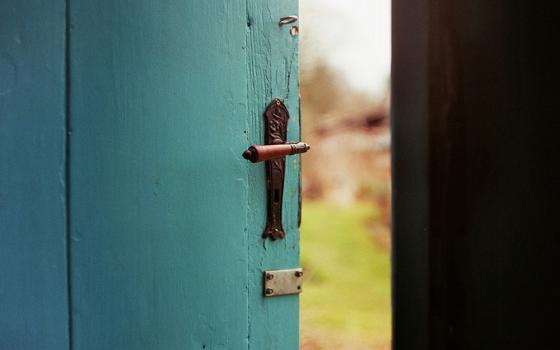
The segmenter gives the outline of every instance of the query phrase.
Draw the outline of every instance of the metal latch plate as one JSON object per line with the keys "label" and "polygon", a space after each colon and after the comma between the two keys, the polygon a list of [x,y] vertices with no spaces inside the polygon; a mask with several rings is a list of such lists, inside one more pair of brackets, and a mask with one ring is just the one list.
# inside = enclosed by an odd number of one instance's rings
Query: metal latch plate
{"label": "metal latch plate", "polygon": [[269,270],[264,272],[264,296],[267,297],[301,293],[302,289],[303,275],[303,268],[294,268],[296,269],[274,270]]}

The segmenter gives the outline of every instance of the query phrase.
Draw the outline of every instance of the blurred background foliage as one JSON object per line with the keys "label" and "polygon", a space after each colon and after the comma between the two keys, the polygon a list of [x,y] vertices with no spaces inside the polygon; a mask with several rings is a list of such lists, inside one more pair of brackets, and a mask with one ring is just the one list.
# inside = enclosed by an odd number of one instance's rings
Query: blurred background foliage
{"label": "blurred background foliage", "polygon": [[300,0],[300,84],[302,119],[302,139],[312,145],[312,150],[303,157],[303,218],[301,230],[301,263],[306,272],[301,309],[302,349],[390,349],[391,334],[390,287],[390,145],[389,119],[390,9],[388,0]]}

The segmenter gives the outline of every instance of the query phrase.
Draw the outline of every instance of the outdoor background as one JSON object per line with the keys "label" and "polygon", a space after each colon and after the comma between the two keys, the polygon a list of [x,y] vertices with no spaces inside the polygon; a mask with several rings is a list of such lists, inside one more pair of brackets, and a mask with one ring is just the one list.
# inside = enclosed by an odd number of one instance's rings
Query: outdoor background
{"label": "outdoor background", "polygon": [[323,349],[390,349],[391,335],[390,290],[390,144],[389,121],[390,33],[390,0],[300,0],[300,40],[302,119],[303,140],[311,144],[312,150],[303,157],[303,219],[301,229],[301,257],[305,278],[301,309],[302,349],[308,350]]}

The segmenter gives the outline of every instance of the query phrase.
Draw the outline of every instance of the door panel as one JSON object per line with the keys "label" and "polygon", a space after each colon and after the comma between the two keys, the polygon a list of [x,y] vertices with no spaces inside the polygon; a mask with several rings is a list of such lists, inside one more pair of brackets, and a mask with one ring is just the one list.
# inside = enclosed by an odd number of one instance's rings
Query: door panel
{"label": "door panel", "polygon": [[[263,299],[261,290],[263,269],[290,268],[299,266],[298,198],[299,155],[286,158],[286,176],[284,190],[283,223],[287,234],[285,239],[276,241],[263,241],[259,238],[266,223],[266,198],[262,185],[265,180],[264,163],[249,165],[249,240],[249,275],[250,349],[299,349],[299,298],[295,296],[287,296]],[[248,130],[249,144],[260,144],[263,140],[263,110],[273,97],[283,99],[290,113],[288,125],[288,141],[296,141],[300,139],[299,119],[299,95],[298,54],[297,37],[292,37],[289,33],[290,25],[279,28],[278,21],[281,17],[298,14],[298,0],[274,1],[248,0],[248,18],[250,25],[247,38],[248,52],[248,64],[250,117]]]}
{"label": "door panel", "polygon": [[262,271],[269,268],[296,267],[298,262],[297,203],[297,157],[287,163],[288,178],[285,187],[284,225],[289,230],[287,240],[265,243],[261,237],[266,215],[264,166],[247,163],[240,155],[250,143],[262,143],[262,112],[272,97],[285,98],[291,113],[289,139],[298,139],[297,39],[290,36],[287,28],[278,28],[278,17],[296,12],[284,13],[281,2],[209,1],[137,1],[131,3],[75,1],[70,5],[71,169],[71,276],[73,344],[75,349],[194,349],[297,348],[298,297],[294,296],[263,299],[262,294]]}
{"label": "door panel", "polygon": [[2,2],[0,13],[0,349],[23,349],[62,350],[68,348],[68,315],[66,253],[65,138],[65,1],[23,1],[8,0]]}

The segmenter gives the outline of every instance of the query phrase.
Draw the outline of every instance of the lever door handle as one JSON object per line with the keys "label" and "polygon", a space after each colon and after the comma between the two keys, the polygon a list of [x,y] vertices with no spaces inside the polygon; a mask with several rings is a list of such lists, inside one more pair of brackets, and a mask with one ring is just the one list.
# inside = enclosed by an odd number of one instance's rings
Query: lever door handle
{"label": "lever door handle", "polygon": [[285,156],[307,152],[310,148],[308,144],[302,142],[294,143],[286,143],[289,114],[287,108],[282,101],[278,99],[274,99],[268,106],[264,112],[265,124],[265,145],[254,145],[249,147],[242,155],[244,158],[254,163],[266,161],[267,211],[267,223],[263,233],[263,238],[269,238],[273,240],[285,238],[285,232],[282,225],[282,207],[285,167]]}
{"label": "lever door handle", "polygon": [[311,148],[307,143],[299,142],[297,143],[291,143],[271,145],[255,145],[251,146],[244,152],[242,156],[246,159],[254,163],[270,160],[284,158],[285,156],[303,153],[307,152]]}

